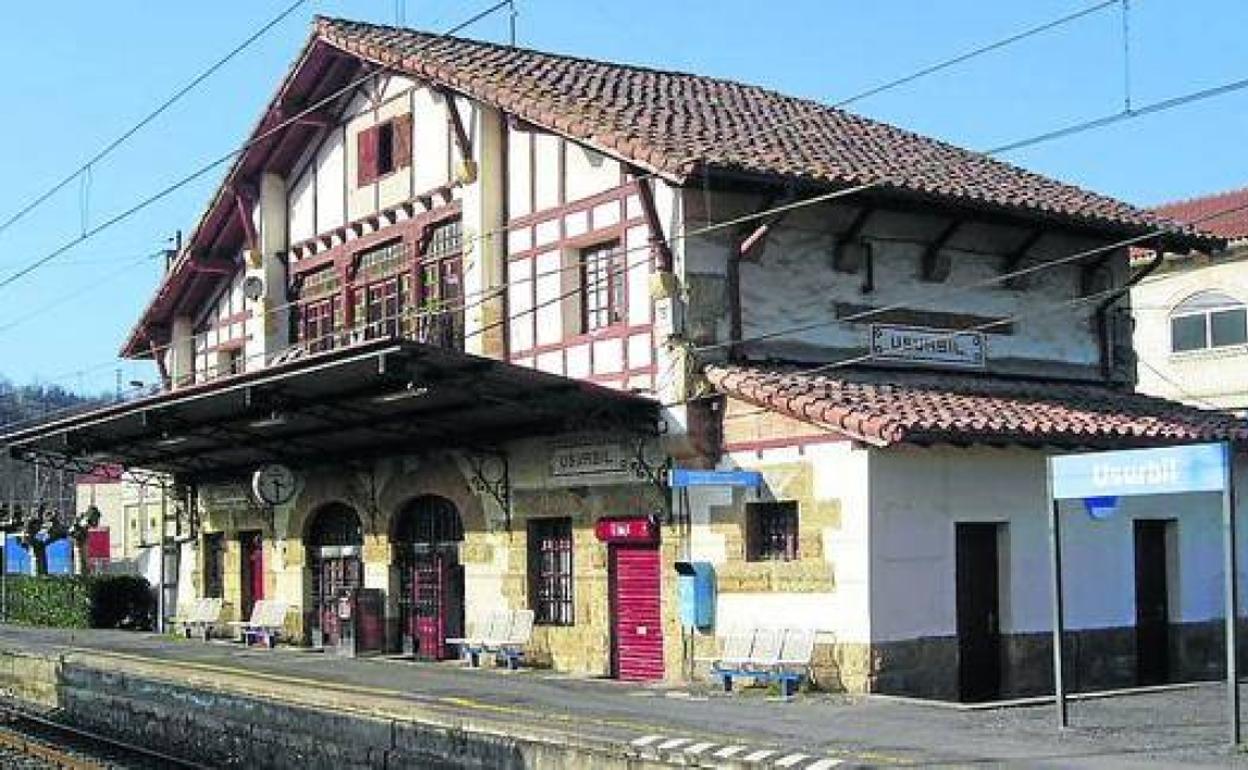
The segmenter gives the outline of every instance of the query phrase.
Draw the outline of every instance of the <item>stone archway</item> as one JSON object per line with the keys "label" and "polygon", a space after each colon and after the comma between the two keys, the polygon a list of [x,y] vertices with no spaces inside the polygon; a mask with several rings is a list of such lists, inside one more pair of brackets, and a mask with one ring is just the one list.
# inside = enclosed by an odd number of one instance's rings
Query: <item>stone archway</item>
{"label": "stone archway", "polygon": [[398,600],[401,638],[404,651],[423,659],[443,659],[452,656],[445,639],[463,636],[464,623],[464,572],[459,560],[459,544],[464,538],[463,522],[457,506],[449,498],[423,493],[408,500],[395,516],[391,538],[394,550],[394,562],[398,571]]}
{"label": "stone archway", "polygon": [[363,587],[363,526],[359,515],[353,507],[342,502],[330,502],[317,508],[308,519],[303,537],[306,546],[311,585],[311,610],[308,624],[314,646],[335,647],[340,639],[340,628],[337,610],[337,599],[342,593]]}

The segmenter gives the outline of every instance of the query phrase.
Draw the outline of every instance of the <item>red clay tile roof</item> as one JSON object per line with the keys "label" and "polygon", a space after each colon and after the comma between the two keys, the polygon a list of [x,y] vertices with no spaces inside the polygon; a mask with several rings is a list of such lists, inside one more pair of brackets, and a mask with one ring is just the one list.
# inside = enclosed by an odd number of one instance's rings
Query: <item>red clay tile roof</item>
{"label": "red clay tile roof", "polygon": [[843,369],[827,374],[806,374],[799,370],[771,369],[731,365],[708,365],[705,376],[719,392],[797,419],[817,424],[877,446],[905,443],[961,442],[1068,446],[1075,447],[1156,445],[1225,440],[1248,441],[1248,423],[1223,413],[1205,411],[1157,398],[1116,391],[1094,385],[1043,383],[959,374]]}
{"label": "red clay tile roof", "polygon": [[[1197,220],[1201,220],[1197,226],[1201,229],[1231,241],[1248,238],[1248,187],[1216,194],[1164,204],[1153,209],[1158,215],[1183,223],[1191,223]],[[1237,211],[1214,217],[1218,212],[1239,207]]]}
{"label": "red clay tile roof", "polygon": [[437,82],[682,182],[705,168],[843,186],[881,182],[886,189],[1139,234],[1158,227],[1185,229],[1129,204],[1056,181],[997,160],[826,105],[727,80],[584,59],[347,20],[319,18],[316,32],[321,40],[356,55]]}

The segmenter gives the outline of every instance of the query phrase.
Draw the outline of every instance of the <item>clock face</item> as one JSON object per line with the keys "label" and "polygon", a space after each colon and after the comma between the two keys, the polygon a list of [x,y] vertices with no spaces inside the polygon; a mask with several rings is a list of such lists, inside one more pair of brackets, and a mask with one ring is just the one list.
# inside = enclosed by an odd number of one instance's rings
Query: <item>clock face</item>
{"label": "clock face", "polygon": [[264,465],[256,471],[253,477],[253,492],[260,501],[268,505],[281,505],[289,501],[294,496],[296,485],[296,479],[290,468],[279,464]]}

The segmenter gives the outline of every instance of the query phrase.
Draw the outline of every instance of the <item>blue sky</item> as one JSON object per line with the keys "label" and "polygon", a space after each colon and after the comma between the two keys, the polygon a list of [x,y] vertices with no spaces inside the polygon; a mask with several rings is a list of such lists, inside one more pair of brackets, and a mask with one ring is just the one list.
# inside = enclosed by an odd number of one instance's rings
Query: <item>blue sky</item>
{"label": "blue sky", "polygon": [[[868,3],[845,0],[681,0],[517,0],[519,43],[529,47],[738,79],[829,103],[965,50],[1093,4],[1072,1],[914,0]],[[291,0],[217,0],[211,3],[166,3],[114,0],[56,6],[10,2],[0,13],[0,57],[6,74],[7,120],[0,122],[0,144],[9,148],[0,167],[0,222],[67,173],[284,7]],[[43,381],[88,391],[112,388],[118,369],[124,381],[154,378],[150,365],[115,361],[115,353],[159,279],[160,262],[143,256],[162,248],[177,229],[191,229],[220,176],[220,169],[61,256],[23,280],[0,289],[0,373],[18,382]],[[393,0],[312,0],[95,169],[0,237],[0,280],[152,193],[240,144],[307,35],[314,12],[393,23],[400,4]],[[1123,102],[1122,17],[1116,7],[852,106],[860,113],[975,149],[992,147],[1119,109]],[[1143,205],[1248,185],[1248,96],[1246,91],[1011,154],[1008,161]],[[1248,76],[1247,4],[1233,0],[1131,0],[1130,33],[1132,100],[1138,105]],[[490,2],[407,0],[402,11],[409,25],[441,32]],[[498,13],[461,34],[505,41],[506,13]]]}

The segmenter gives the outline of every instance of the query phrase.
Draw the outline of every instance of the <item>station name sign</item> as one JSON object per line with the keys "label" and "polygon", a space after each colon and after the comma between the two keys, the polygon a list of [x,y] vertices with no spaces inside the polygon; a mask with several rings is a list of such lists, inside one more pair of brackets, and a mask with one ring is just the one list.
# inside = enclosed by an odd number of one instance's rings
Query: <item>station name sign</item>
{"label": "station name sign", "polygon": [[560,446],[552,449],[550,457],[550,475],[555,478],[579,477],[629,473],[630,454],[625,446],[612,443],[597,443]]}
{"label": "station name sign", "polygon": [[878,360],[931,363],[962,367],[984,367],[986,362],[985,339],[981,332],[969,331],[955,331],[925,327],[873,324],[871,328],[871,356]]}
{"label": "station name sign", "polygon": [[1227,450],[1224,444],[1197,444],[1183,446],[1064,455],[1051,458],[1053,497],[1057,499],[1082,499],[1193,492],[1215,492],[1223,490],[1227,461]]}

